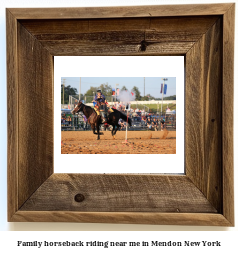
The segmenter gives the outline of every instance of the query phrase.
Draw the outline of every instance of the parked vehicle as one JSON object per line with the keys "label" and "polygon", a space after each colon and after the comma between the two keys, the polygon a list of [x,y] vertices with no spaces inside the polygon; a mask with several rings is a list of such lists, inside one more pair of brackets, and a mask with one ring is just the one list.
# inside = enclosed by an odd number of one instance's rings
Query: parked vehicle
{"label": "parked vehicle", "polygon": [[135,128],[141,128],[142,126],[141,117],[132,117],[132,127]]}

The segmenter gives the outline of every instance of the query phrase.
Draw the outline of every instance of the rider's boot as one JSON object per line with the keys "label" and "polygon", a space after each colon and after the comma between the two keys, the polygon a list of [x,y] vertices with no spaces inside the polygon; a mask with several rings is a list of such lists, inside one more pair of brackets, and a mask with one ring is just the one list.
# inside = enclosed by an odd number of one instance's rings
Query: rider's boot
{"label": "rider's boot", "polygon": [[101,117],[102,123],[106,123],[107,121],[107,114],[105,112],[101,112]]}

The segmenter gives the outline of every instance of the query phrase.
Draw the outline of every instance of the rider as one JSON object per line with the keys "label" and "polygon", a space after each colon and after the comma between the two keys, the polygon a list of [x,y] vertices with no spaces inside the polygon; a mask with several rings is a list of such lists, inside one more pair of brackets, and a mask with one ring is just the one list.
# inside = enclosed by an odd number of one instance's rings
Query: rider
{"label": "rider", "polygon": [[[108,104],[106,100],[104,95],[102,93],[100,89],[98,91],[97,89],[97,93],[94,98],[93,102],[96,102]],[[99,116],[100,114],[99,107],[96,105],[98,104],[94,105],[94,109]],[[102,119],[102,123],[105,123],[106,121],[107,114],[105,111],[106,116],[101,115]],[[110,107],[109,110],[110,112],[114,112],[113,111]]]}

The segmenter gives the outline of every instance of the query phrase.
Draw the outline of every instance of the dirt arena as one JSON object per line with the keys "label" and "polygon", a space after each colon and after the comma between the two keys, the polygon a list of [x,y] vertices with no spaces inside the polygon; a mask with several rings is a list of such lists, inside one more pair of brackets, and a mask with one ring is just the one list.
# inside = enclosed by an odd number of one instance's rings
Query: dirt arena
{"label": "dirt arena", "polygon": [[61,131],[61,153],[64,154],[176,154],[176,131],[166,131],[128,131],[127,135],[127,139],[128,143],[125,143],[125,131],[118,131],[114,140],[110,131],[103,131],[104,135],[100,135],[100,140],[96,140],[97,136],[92,133],[92,131]]}

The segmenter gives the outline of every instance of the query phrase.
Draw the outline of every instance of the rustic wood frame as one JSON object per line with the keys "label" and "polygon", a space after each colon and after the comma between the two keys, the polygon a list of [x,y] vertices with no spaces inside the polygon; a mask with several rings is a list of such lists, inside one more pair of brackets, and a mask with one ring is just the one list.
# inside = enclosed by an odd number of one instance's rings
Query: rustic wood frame
{"label": "rustic wood frame", "polygon": [[[39,221],[54,222],[140,223],[145,224],[234,226],[233,141],[233,83],[234,61],[234,28],[235,4],[225,4],[151,6],[129,7],[77,8],[19,9],[11,8],[6,10],[7,32],[8,142],[8,220],[12,222],[34,222]],[[185,140],[185,156],[186,175],[151,175],[53,174],[53,57],[57,55],[184,55],[186,59]],[[42,111],[35,115],[35,107],[42,106]]]}

